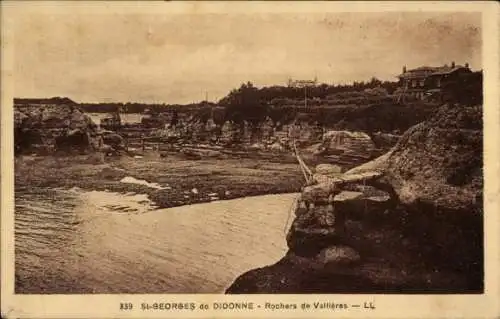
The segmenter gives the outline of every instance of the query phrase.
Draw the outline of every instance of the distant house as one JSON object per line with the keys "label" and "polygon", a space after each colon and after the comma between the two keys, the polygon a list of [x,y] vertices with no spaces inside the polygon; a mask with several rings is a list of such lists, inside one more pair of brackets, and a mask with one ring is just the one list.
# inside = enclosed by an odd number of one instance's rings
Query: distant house
{"label": "distant house", "polygon": [[456,81],[462,74],[471,73],[471,71],[467,62],[464,66],[454,64],[456,63],[452,61],[451,65],[446,65],[438,67],[434,67],[424,66],[413,69],[407,70],[405,65],[403,68],[403,72],[397,76],[399,79],[399,87],[395,94],[400,98],[404,98],[408,96],[418,99],[423,99],[430,96],[440,97],[442,93],[442,88],[446,85]]}
{"label": "distant house", "polygon": [[318,83],[317,79],[315,76],[314,80],[296,80],[288,79],[287,86],[290,87],[298,88],[313,87],[317,85]]}

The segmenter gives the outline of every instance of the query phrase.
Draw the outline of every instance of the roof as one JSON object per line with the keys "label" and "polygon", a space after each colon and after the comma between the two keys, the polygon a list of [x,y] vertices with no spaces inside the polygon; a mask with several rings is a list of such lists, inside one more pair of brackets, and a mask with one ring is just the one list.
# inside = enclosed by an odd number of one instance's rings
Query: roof
{"label": "roof", "polygon": [[461,69],[465,69],[469,70],[466,66],[456,65],[453,67],[446,65],[439,67],[434,67],[424,66],[406,71],[406,72],[399,75],[396,77],[403,78],[424,78],[429,76],[449,74]]}
{"label": "roof", "polygon": [[445,66],[440,68],[435,72],[431,75],[440,75],[449,74],[461,69],[469,69],[463,66],[461,66],[459,65],[452,68],[452,67]]}

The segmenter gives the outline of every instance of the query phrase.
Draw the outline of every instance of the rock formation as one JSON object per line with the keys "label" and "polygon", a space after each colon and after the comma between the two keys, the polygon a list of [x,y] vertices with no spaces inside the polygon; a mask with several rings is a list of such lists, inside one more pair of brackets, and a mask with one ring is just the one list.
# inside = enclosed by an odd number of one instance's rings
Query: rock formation
{"label": "rock formation", "polygon": [[253,270],[242,275],[227,289],[227,293],[442,293],[458,292],[481,293],[483,288],[482,133],[482,106],[444,105],[432,118],[409,129],[388,153],[372,161],[341,174],[318,167],[312,183],[303,188],[295,213],[295,218],[287,234],[288,253],[276,264]]}
{"label": "rock formation", "polygon": [[90,118],[72,103],[52,104],[48,103],[41,105],[27,105],[15,106],[14,112],[15,126],[15,143],[16,153],[28,152],[51,153],[57,151],[74,151],[83,152],[98,149],[98,136],[97,127]]}

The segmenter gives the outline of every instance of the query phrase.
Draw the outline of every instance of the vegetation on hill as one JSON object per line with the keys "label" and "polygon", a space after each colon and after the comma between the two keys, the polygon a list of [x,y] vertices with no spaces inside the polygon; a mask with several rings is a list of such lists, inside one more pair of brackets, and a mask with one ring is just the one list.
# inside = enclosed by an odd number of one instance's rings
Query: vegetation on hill
{"label": "vegetation on hill", "polygon": [[[443,88],[444,93],[440,101],[428,101],[405,99],[404,103],[397,102],[397,96],[393,95],[398,86],[397,82],[383,82],[375,78],[365,82],[356,82],[346,85],[330,85],[324,84],[306,88],[280,86],[256,87],[250,82],[244,83],[238,88],[231,90],[226,96],[216,103],[204,101],[185,105],[130,103],[82,103],[78,106],[85,112],[100,112],[147,113],[151,115],[145,125],[162,127],[166,124],[172,124],[179,118],[187,118],[205,123],[211,118],[220,126],[228,120],[242,127],[246,121],[254,130],[269,117],[278,126],[298,121],[302,123],[315,124],[332,129],[362,131],[372,134],[378,132],[399,134],[414,125],[427,119],[443,102],[467,105],[482,104],[482,72],[472,72],[474,73],[461,75],[458,82],[446,84]],[[64,98],[53,98],[55,105],[70,99]],[[23,105],[26,99],[15,99],[16,105]]]}
{"label": "vegetation on hill", "polygon": [[[387,206],[378,206],[383,202],[365,200],[362,196],[349,200],[331,197],[337,188],[318,180],[319,184],[304,188],[301,196],[310,202],[296,208],[296,217],[288,233],[287,240],[290,251],[276,264],[248,271],[236,279],[226,292],[231,293],[403,293],[442,293],[459,292],[480,293],[484,291],[483,202],[483,146],[482,102],[482,73],[475,73],[461,78],[459,82],[444,87],[443,104],[425,120],[407,130],[392,149],[383,156],[348,171],[343,179],[365,173],[377,173],[380,178],[371,185],[388,192]],[[330,205],[330,199],[337,200],[334,205]],[[389,118],[378,121],[390,122]]]}

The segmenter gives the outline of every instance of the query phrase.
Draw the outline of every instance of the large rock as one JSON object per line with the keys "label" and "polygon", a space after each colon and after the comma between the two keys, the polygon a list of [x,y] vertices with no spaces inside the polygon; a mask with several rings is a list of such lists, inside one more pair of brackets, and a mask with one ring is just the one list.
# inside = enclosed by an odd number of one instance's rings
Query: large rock
{"label": "large rock", "polygon": [[288,234],[287,239],[288,247],[298,255],[303,256],[311,256],[316,254],[322,249],[327,247],[339,239],[339,232],[342,230],[336,224],[332,205],[320,205],[312,206],[312,205],[303,213],[298,215],[295,219]]}
{"label": "large rock", "polygon": [[[226,289],[226,294],[295,294],[314,293],[318,294],[389,293],[409,293],[413,294],[432,293],[446,293],[452,291],[468,293],[474,293],[476,288],[472,286],[460,275],[435,271],[425,271],[402,269],[381,261],[349,262],[343,264],[335,263],[325,263],[314,258],[300,257],[289,251],[284,258],[272,265],[248,271],[236,278],[234,282]],[[355,260],[357,256],[353,250],[349,255],[349,259]]]}
{"label": "large rock", "polygon": [[56,104],[60,102],[54,98],[55,104],[50,104],[53,99],[48,99],[46,104],[42,104],[37,100],[37,104],[32,105],[24,103],[20,105],[15,104],[14,114],[15,134],[15,143],[17,152],[31,152],[41,145],[48,149],[63,151],[90,151],[95,150],[95,142],[98,137],[97,130],[97,125],[83,112],[73,103]]}
{"label": "large rock", "polygon": [[290,252],[276,264],[252,270],[238,277],[234,282],[225,292],[229,294],[291,294],[314,293],[343,293],[366,292],[378,292],[383,291],[383,286],[375,283],[368,277],[355,272],[359,269],[350,265],[346,267],[328,267],[312,258],[301,257]]}
{"label": "large rock", "polygon": [[223,144],[229,146],[240,142],[241,133],[239,129],[239,125],[238,124],[233,122],[234,121],[225,121],[221,128],[221,134],[219,138],[219,141]]}
{"label": "large rock", "polygon": [[385,176],[384,181],[394,189],[402,203],[410,205],[418,202],[449,209],[469,210],[476,212],[482,208],[483,177],[482,144],[482,106],[454,106],[444,105],[434,117],[409,129],[392,150],[382,157],[350,170],[345,174],[354,174],[369,170],[378,170],[383,171]]}
{"label": "large rock", "polygon": [[315,173],[323,175],[338,175],[342,173],[342,169],[340,166],[331,164],[318,164],[315,169]]}
{"label": "large rock", "polygon": [[338,218],[342,220],[350,219],[355,220],[362,220],[366,222],[375,223],[381,221],[386,221],[387,217],[387,210],[393,209],[395,204],[389,195],[382,192],[378,192],[379,194],[371,196],[368,192],[368,194],[357,191],[343,191],[335,197],[334,202],[335,213]]}
{"label": "large rock", "polygon": [[316,256],[316,260],[321,263],[326,265],[328,264],[332,264],[336,265],[341,264],[351,264],[360,261],[361,257],[359,253],[351,247],[340,245],[334,245],[336,246],[331,246],[324,249],[320,251],[320,253]]}
{"label": "large rock", "polygon": [[324,132],[323,137],[323,144],[327,151],[341,150],[357,152],[357,153],[370,155],[369,154],[376,148],[371,138],[367,134],[362,132],[342,131],[331,131]]}
{"label": "large rock", "polygon": [[[249,271],[237,278],[226,293],[364,293],[383,292],[414,293],[451,292],[478,293],[483,291],[484,283],[482,185],[482,106],[444,106],[432,118],[409,129],[388,153],[341,175],[332,177],[315,174],[314,179],[318,184],[305,187],[294,220],[287,237],[289,251],[277,264]],[[359,191],[344,191],[350,184],[361,181],[367,184],[352,188]],[[381,190],[381,194],[369,191],[369,187]]]}
{"label": "large rock", "polygon": [[381,149],[387,150],[391,148],[399,141],[400,135],[397,135],[388,133],[376,132],[371,135],[372,140],[376,146],[377,147]]}
{"label": "large rock", "polygon": [[272,144],[268,147],[269,149],[270,150],[276,152],[283,152],[285,151],[285,147],[278,142],[276,142]]}
{"label": "large rock", "polygon": [[346,174],[358,174],[368,171],[383,171],[383,177],[377,181],[380,187],[389,188],[397,199],[398,204],[404,215],[400,217],[404,222],[402,226],[405,235],[419,239],[423,258],[432,258],[434,263],[443,266],[469,272],[469,276],[475,280],[477,286],[482,275],[483,251],[483,220],[482,121],[482,106],[444,105],[428,120],[410,128],[390,151],[382,157],[346,172]]}
{"label": "large rock", "polygon": [[120,135],[116,133],[112,132],[108,132],[101,134],[102,136],[102,140],[103,146],[102,144],[101,148],[106,148],[104,147],[108,146],[112,149],[110,150],[106,150],[106,152],[116,153],[116,152],[120,151],[125,150],[125,143],[124,138]]}
{"label": "large rock", "polygon": [[60,135],[55,138],[55,150],[60,151],[70,151],[74,149],[79,149],[80,151],[84,151],[91,148],[92,146],[91,138],[87,131],[83,128],[77,128],[79,129],[74,129],[66,131],[62,131]]}

